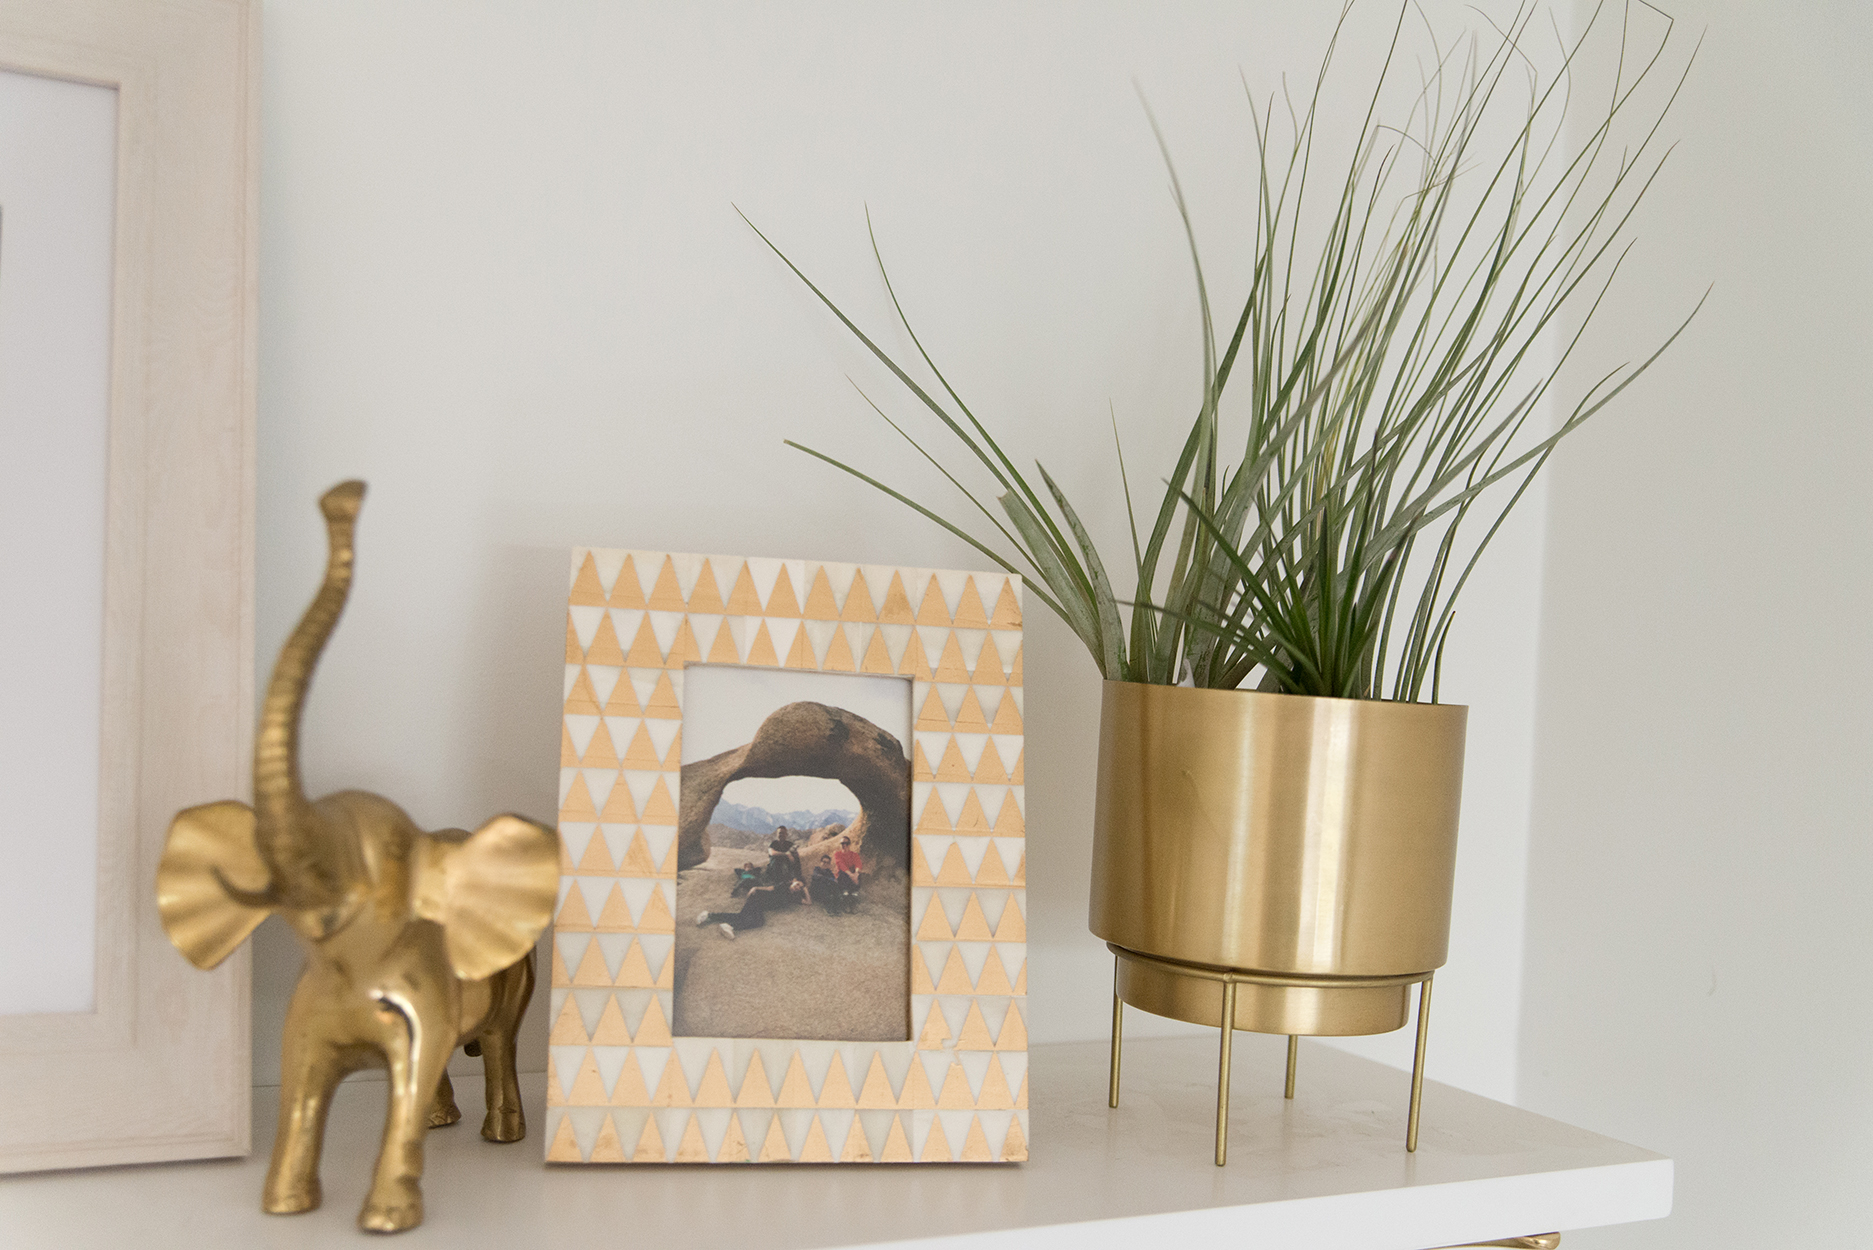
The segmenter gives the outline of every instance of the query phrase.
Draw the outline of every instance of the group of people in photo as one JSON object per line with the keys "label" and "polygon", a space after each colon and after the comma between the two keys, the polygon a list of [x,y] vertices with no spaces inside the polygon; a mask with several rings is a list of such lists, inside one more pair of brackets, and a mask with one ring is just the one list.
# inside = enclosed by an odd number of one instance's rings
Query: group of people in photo
{"label": "group of people in photo", "polygon": [[839,835],[837,847],[817,860],[810,875],[805,871],[798,847],[787,827],[780,827],[769,844],[769,856],[763,865],[749,860],[736,870],[737,881],[730,895],[744,900],[739,912],[702,911],[697,918],[698,928],[715,924],[727,939],[734,939],[739,931],[764,926],[768,912],[789,907],[820,905],[830,914],[848,914],[858,907],[862,860],[848,833]]}

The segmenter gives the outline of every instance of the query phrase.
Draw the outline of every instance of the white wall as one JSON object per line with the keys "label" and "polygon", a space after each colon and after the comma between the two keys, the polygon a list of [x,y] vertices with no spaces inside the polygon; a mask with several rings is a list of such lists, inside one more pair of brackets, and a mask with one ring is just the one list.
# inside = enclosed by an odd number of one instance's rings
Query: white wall
{"label": "white wall", "polygon": [[[391,794],[428,825],[474,824],[498,809],[553,814],[566,548],[576,542],[967,567],[980,558],[865,488],[779,445],[791,436],[853,459],[895,482],[932,481],[853,394],[847,372],[903,417],[915,413],[734,216],[737,203],[870,325],[888,325],[864,234],[868,203],[903,296],[951,376],[1021,456],[1042,454],[1115,555],[1126,549],[1106,417],[1115,408],[1136,484],[1160,477],[1196,404],[1199,358],[1188,259],[1133,79],[1147,92],[1180,161],[1220,299],[1240,298],[1251,147],[1238,70],[1263,90],[1315,66],[1338,6],[1275,3],[677,4],[271,0],[265,8],[259,653],[269,658],[317,582],[322,538],[312,501],[343,476],[369,479],[357,588],[309,703],[305,772],[314,789],[356,785]],[[1503,1098],[1513,1093],[1541,518],[1537,499],[1469,596],[1445,693],[1474,705],[1455,944],[1439,986],[1432,1075]],[[1109,1006],[1109,959],[1084,928],[1099,690],[1095,672],[1066,629],[1037,609],[1026,648],[1033,1024],[1036,1041],[1104,1036]],[[269,1080],[297,953],[268,925],[256,969],[256,1072]],[[1355,22],[1336,108],[1354,119],[1394,14],[1372,5]],[[1455,2],[1429,6],[1447,33],[1475,19]],[[1403,1034],[1369,1044],[1394,1063],[1410,1059]],[[523,1060],[542,1063],[544,1024],[536,1020]]]}
{"label": "white wall", "polygon": [[1681,0],[1669,6],[1689,29],[1709,32],[1673,129],[1684,140],[1659,184],[1606,336],[1636,351],[1714,281],[1701,318],[1639,388],[1623,416],[1587,429],[1553,476],[1544,592],[1529,923],[1520,1051],[1523,1104],[1672,1154],[1678,1161],[1677,1214],[1662,1224],[1567,1237],[1568,1247],[1746,1247],[1865,1244],[1873,1149],[1873,907],[1873,670],[1868,644],[1873,389],[1866,369],[1873,336],[1873,104],[1864,77],[1873,49],[1873,12],[1863,4]]}

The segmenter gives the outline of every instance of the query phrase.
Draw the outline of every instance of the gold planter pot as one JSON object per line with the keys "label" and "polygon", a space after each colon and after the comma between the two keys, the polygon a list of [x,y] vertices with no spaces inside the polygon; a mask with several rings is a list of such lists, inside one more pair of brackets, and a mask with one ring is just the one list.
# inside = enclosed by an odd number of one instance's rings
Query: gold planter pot
{"label": "gold planter pot", "polygon": [[[1123,1003],[1190,1022],[1289,1035],[1289,1096],[1292,1092],[1296,1036],[1386,1033],[1406,1024],[1410,986],[1420,985],[1419,1042],[1407,1146],[1414,1150],[1431,975],[1447,955],[1467,708],[1461,706],[1380,702],[1107,682],[1103,700],[1090,927],[1116,954],[1112,1094],[1116,1106]],[[1224,1029],[1219,1088],[1218,1163],[1225,1156],[1228,1029]]]}

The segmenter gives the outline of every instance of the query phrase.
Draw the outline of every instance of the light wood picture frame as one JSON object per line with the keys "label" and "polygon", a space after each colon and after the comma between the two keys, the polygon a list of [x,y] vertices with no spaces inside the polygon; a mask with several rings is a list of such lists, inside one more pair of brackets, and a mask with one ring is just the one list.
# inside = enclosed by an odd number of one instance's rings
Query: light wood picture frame
{"label": "light wood picture frame", "polygon": [[[572,551],[561,750],[562,885],[552,952],[546,1158],[550,1163],[909,1162],[1020,1162],[1028,1154],[1024,764],[1020,579],[1001,574],[578,547]],[[904,1041],[691,1037],[673,1034],[675,943],[685,670],[701,664],[909,679],[911,719],[908,891],[909,1017]]]}
{"label": "light wood picture frame", "polygon": [[[169,819],[180,807],[248,789],[253,708],[254,396],[258,5],[247,0],[12,0],[0,8],[0,69],[115,90],[117,127],[110,327],[99,808],[93,1010],[0,1015],[0,1172],[245,1154],[250,1136],[249,958],[243,950],[211,975],[195,970],[167,943],[155,913],[153,877]],[[16,830],[0,837],[56,836],[57,830]]]}

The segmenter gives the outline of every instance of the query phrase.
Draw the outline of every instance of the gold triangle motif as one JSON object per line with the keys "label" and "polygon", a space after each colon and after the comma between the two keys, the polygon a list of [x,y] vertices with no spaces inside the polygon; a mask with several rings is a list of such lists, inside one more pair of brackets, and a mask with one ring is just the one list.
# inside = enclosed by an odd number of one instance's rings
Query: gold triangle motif
{"label": "gold triangle motif", "polygon": [[621,674],[613,689],[604,711],[606,715],[620,717],[637,717],[642,715],[642,709],[637,701],[632,683],[627,676]]}
{"label": "gold triangle motif", "polygon": [[736,1106],[747,1108],[771,1108],[775,1105],[771,1087],[760,1052],[755,1050],[751,1057],[736,1097]]}
{"label": "gold triangle motif", "polygon": [[958,833],[979,834],[989,834],[990,826],[976,792],[973,788],[966,795],[963,807],[956,821],[954,828]]}
{"label": "gold triangle motif", "polygon": [[[621,1011],[615,996],[608,996],[597,1027],[591,1038],[592,1045],[629,1045],[631,1040]],[[623,1080],[622,1072],[618,1083],[614,1084],[614,1103],[617,1098],[618,1090]],[[628,1056],[626,1068],[635,1071],[635,1065]],[[641,1086],[641,1075],[638,1079]]]}
{"label": "gold triangle motif", "polygon": [[1005,907],[993,940],[1000,942],[1026,942],[1026,933],[1023,912],[1012,895]]}
{"label": "gold triangle motif", "polygon": [[[990,727],[982,712],[980,703],[973,688],[965,690],[955,721],[955,729],[960,732],[990,732]],[[1004,703],[1009,702],[1008,698],[1004,696]]]}
{"label": "gold triangle motif", "polygon": [[913,630],[900,659],[897,671],[899,675],[911,677],[916,680],[929,681],[933,676],[919,634]]}
{"label": "gold triangle motif", "polygon": [[915,624],[915,618],[908,601],[901,575],[894,572],[881,610],[878,615],[879,622],[887,624]]}
{"label": "gold triangle motif", "polygon": [[947,713],[942,704],[937,691],[933,688],[929,692],[914,727],[919,731],[932,732],[943,732],[951,730],[952,726]]}
{"label": "gold triangle motif", "polygon": [[917,833],[950,833],[954,831],[936,791],[932,789],[923,811],[920,816],[916,828]]}
{"label": "gold triangle motif", "polygon": [[748,567],[745,563],[739,571],[726,605],[726,613],[733,615],[756,616],[761,615],[761,605]]}
{"label": "gold triangle motif", "polygon": [[564,703],[564,713],[571,715],[599,715],[602,710],[598,702],[587,671],[582,667],[575,682]]}
{"label": "gold triangle motif", "polygon": [[584,775],[580,774],[575,776],[560,810],[560,820],[564,822],[581,822],[596,821],[598,816],[585,783]]}
{"label": "gold triangle motif", "polygon": [[1026,1141],[1022,1133],[1020,1120],[1018,1116],[1011,1119],[1007,1136],[1003,1148],[1001,1158],[1003,1162],[1021,1162],[1028,1160],[1028,1150]]}
{"label": "gold triangle motif", "polygon": [[973,884],[982,887],[1005,887],[1012,884],[1007,874],[1004,862],[995,846],[991,842],[985,853],[976,873]]}
{"label": "gold triangle motif", "polygon": [[856,667],[852,651],[846,639],[844,630],[835,630],[828,648],[826,658],[822,666],[823,671],[836,672],[854,672]]}
{"label": "gold triangle motif", "polygon": [[632,1163],[658,1162],[665,1162],[664,1144],[656,1126],[656,1116],[646,1116],[644,1127],[632,1156]]}
{"label": "gold triangle motif", "polygon": [[808,620],[829,621],[838,620],[838,613],[824,566],[820,566],[814,576],[801,614]]}
{"label": "gold triangle motif", "polygon": [[640,933],[674,933],[673,921],[661,889],[653,889],[637,926]]}
{"label": "gold triangle motif", "polygon": [[633,824],[638,822],[638,816],[628,787],[620,778],[613,786],[607,800],[603,811],[598,818],[601,822],[613,824]]}
{"label": "gold triangle motif", "polygon": [[575,884],[569,889],[566,902],[561,908],[555,922],[558,929],[569,931],[589,931],[592,927],[592,919],[583,898],[582,890]]}
{"label": "gold triangle motif", "polygon": [[974,988],[969,979],[959,950],[952,945],[942,975],[937,983],[936,993],[948,995],[967,995],[972,993]]}
{"label": "gold triangle motif", "polygon": [[857,1108],[865,1110],[895,1109],[896,1099],[891,1090],[888,1077],[880,1055],[874,1052],[865,1080],[857,1099]]}
{"label": "gold triangle motif", "polygon": [[962,1063],[952,1061],[938,1096],[938,1108],[942,1110],[967,1110],[973,1108],[974,1101]]}
{"label": "gold triangle motif", "polygon": [[677,824],[677,809],[671,798],[663,775],[659,775],[641,814],[641,820],[643,824],[672,825]]}
{"label": "gold triangle motif", "polygon": [[603,1120],[589,1162],[598,1163],[622,1163],[627,1162],[620,1139],[611,1118],[608,1114]]}
{"label": "gold triangle motif", "polygon": [[647,606],[642,593],[640,581],[633,557],[627,555],[621,568],[614,581],[608,606],[623,610],[641,610]]}
{"label": "gold triangle motif", "polygon": [[880,1156],[880,1163],[905,1163],[912,1162],[914,1157],[911,1153],[903,1127],[903,1116],[896,1116],[892,1118],[884,1149]]}
{"label": "gold triangle motif", "polygon": [[591,1039],[585,1030],[576,1000],[573,996],[568,995],[560,1013],[555,1022],[549,1036],[549,1044],[555,1046],[577,1045],[582,1046],[591,1044]]}
{"label": "gold triangle motif", "polygon": [[[1002,1051],[1026,1051],[1028,1047],[1028,1036],[1020,1008],[1012,1002],[1000,1034],[996,1041],[996,1049]],[[1025,1075],[1022,1085],[1025,1091]]]}
{"label": "gold triangle motif", "polygon": [[547,1161],[575,1163],[584,1161],[573,1133],[571,1117],[563,1116],[547,1153]]}
{"label": "gold triangle motif", "polygon": [[777,577],[772,591],[763,609],[763,616],[774,617],[797,618],[802,615],[788,569],[783,565]]}
{"label": "gold triangle motif", "polygon": [[928,580],[917,616],[917,624],[925,626],[940,627],[949,627],[952,621],[943,597],[937,578],[933,576]]}
{"label": "gold triangle motif", "polygon": [[806,1140],[803,1145],[798,1161],[802,1163],[830,1163],[834,1161],[822,1124],[818,1116],[814,1116],[811,1120]]}
{"label": "gold triangle motif", "polygon": [[969,886],[971,882],[966,863],[957,844],[952,842],[945,854],[942,865],[937,874],[934,884],[941,886]]}
{"label": "gold triangle motif", "polygon": [[596,727],[585,754],[580,761],[582,767],[597,769],[616,769],[619,765],[614,746],[607,728],[601,719]]}
{"label": "gold triangle motif", "polygon": [[811,670],[817,669],[818,666],[808,639],[807,632],[803,627],[796,631],[794,641],[790,649],[785,666],[789,668]]}
{"label": "gold triangle motif", "polygon": [[739,1117],[731,1116],[722,1144],[718,1150],[716,1163],[746,1163],[751,1161],[745,1137],[739,1123]]}
{"label": "gold triangle motif", "polygon": [[841,1058],[836,1052],[832,1058],[823,1082],[817,1104],[822,1109],[849,1109],[857,1105]]}
{"label": "gold triangle motif", "polygon": [[945,782],[967,782],[971,778],[955,739],[951,737],[945,750],[935,776],[934,780]]}
{"label": "gold triangle motif", "polygon": [[567,620],[565,662],[569,664],[581,664],[584,660],[584,651],[578,640],[576,629],[569,612]]}
{"label": "gold triangle motif", "polygon": [[652,995],[644,1015],[633,1038],[633,1044],[638,1047],[669,1047],[672,1043],[672,1038],[665,1015],[661,1006],[661,995]]}
{"label": "gold triangle motif", "polygon": [[953,1162],[953,1157],[939,1118],[932,1117],[930,1129],[920,1161],[925,1163],[938,1162]]}
{"label": "gold triangle motif", "polygon": [[682,612],[686,606],[681,595],[672,559],[666,555],[647,605],[651,610]]}
{"label": "gold triangle motif", "polygon": [[580,1106],[602,1106],[606,1104],[607,1097],[592,1050],[587,1048],[573,1086],[566,1097],[567,1105]]}
{"label": "gold triangle motif", "polygon": [[780,667],[780,661],[764,621],[759,626],[749,649],[746,663],[751,666],[761,666]]}
{"label": "gold triangle motif", "polygon": [[840,1158],[841,1163],[869,1163],[873,1161],[868,1142],[863,1131],[863,1126],[858,1117],[854,1117],[849,1130]]}
{"label": "gold triangle motif", "polygon": [[719,1051],[712,1050],[694,1100],[694,1106],[705,1108],[731,1107],[736,1102],[727,1082],[725,1071]]}
{"label": "gold triangle motif", "polygon": [[956,929],[956,941],[992,941],[992,934],[980,905],[978,896],[972,892],[969,896],[961,919]]}
{"label": "gold triangle motif", "polygon": [[991,948],[973,991],[979,995],[1009,996],[1013,994],[1013,988],[1007,977],[1005,966],[996,951]]}
{"label": "gold triangle motif", "polygon": [[995,610],[990,623],[991,627],[997,629],[1019,629],[1022,624],[1022,615],[1015,596],[1013,579],[1009,579],[1004,585],[998,597]]}
{"label": "gold triangle motif", "polygon": [[713,664],[722,663],[732,664],[739,663],[739,654],[736,649],[732,630],[725,619],[718,628],[708,656],[708,662]]}
{"label": "gold triangle motif", "polygon": [[816,1104],[799,1054],[796,1050],[787,1068],[776,1103],[779,1108],[811,1108]]}
{"label": "gold triangle motif", "polygon": [[891,662],[884,632],[880,630],[874,630],[861,667],[861,671],[874,674],[891,675],[896,671]]}
{"label": "gold triangle motif", "polygon": [[975,585],[974,579],[970,578],[966,583],[954,617],[954,625],[958,628],[985,629],[990,626],[990,621],[984,610],[983,604]]}
{"label": "gold triangle motif", "polygon": [[657,1088],[651,1100],[652,1106],[680,1108],[690,1106],[690,1095],[679,1057],[673,1053],[665,1065]]}
{"label": "gold triangle motif", "polygon": [[775,1117],[771,1122],[760,1153],[758,1161],[763,1163],[792,1161],[792,1155],[782,1131],[779,1118]]}
{"label": "gold triangle motif", "polygon": [[588,551],[571,586],[568,603],[575,606],[605,606],[605,596],[597,572],[593,556]]}
{"label": "gold triangle motif", "polygon": [[577,987],[592,988],[610,988],[612,984],[611,974],[606,966],[599,943],[592,940],[587,946],[585,953],[572,977],[572,984]]}
{"label": "gold triangle motif", "polygon": [[998,1055],[991,1055],[988,1066],[976,1104],[981,1110],[1012,1110],[1014,1105],[1012,1095],[1006,1082],[1004,1071],[1000,1064]]}
{"label": "gold triangle motif", "polygon": [[[593,928],[603,932],[628,932],[634,929],[635,925],[620,886],[614,882]],[[603,845],[602,835],[595,834],[593,840],[594,844]],[[643,958],[640,951],[638,957],[640,964]],[[644,988],[650,984],[646,980]]]}
{"label": "gold triangle motif", "polygon": [[[907,1110],[934,1110],[937,1104],[921,1060],[912,1058],[899,1101],[900,1108]],[[947,1038],[947,1030],[941,1027],[941,1013],[932,1006],[931,1017],[938,1022],[936,1028],[941,1030],[941,1038]],[[937,1046],[919,1048],[924,1049],[941,1049],[940,1042]],[[925,1034],[930,1036],[931,1028],[927,1025]]]}
{"label": "gold triangle motif", "polygon": [[933,894],[931,898],[917,933],[917,941],[953,941],[954,937],[943,911],[940,898]]}
{"label": "gold triangle motif", "polygon": [[584,659],[587,664],[622,666],[625,660],[610,615],[606,614],[600,621],[591,646],[586,649]]}
{"label": "gold triangle motif", "polygon": [[993,1162],[993,1154],[984,1134],[979,1117],[972,1117],[960,1157],[961,1162]]}
{"label": "gold triangle motif", "polygon": [[856,623],[873,623],[877,618],[869,588],[862,571],[856,571],[840,614],[840,620]]}
{"label": "gold triangle motif", "polygon": [[720,614],[725,612],[725,605],[720,595],[710,562],[704,559],[697,581],[691,592],[687,605],[688,612],[700,614]]}
{"label": "gold triangle motif", "polygon": [[624,662],[628,666],[636,668],[658,668],[664,665],[663,655],[657,643],[650,619],[647,614],[642,620]]}
{"label": "gold triangle motif", "polygon": [[689,1119],[674,1160],[679,1163],[705,1163],[710,1162],[697,1118],[693,1114]]}
{"label": "gold triangle motif", "polygon": [[[989,1051],[994,1049],[994,1042],[989,1033],[977,1002],[972,1000],[956,1043],[956,1049],[960,1051]],[[959,1064],[953,1071],[961,1069]]]}
{"label": "gold triangle motif", "polygon": [[660,765],[652,741],[645,726],[640,723],[621,762],[623,767],[636,770],[655,771]]}
{"label": "gold triangle motif", "polygon": [[659,675],[657,682],[644,709],[644,715],[649,718],[670,719],[681,719],[681,710],[667,672]]}
{"label": "gold triangle motif", "polygon": [[618,988],[645,989],[654,988],[654,983],[643,948],[640,943],[633,941],[629,947],[614,983]]}
{"label": "gold triangle motif", "polygon": [[971,675],[964,661],[959,643],[956,636],[953,632],[948,635],[933,675],[933,680],[948,683],[965,683],[971,680]]}

